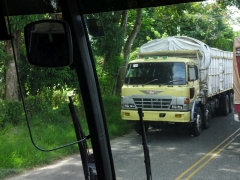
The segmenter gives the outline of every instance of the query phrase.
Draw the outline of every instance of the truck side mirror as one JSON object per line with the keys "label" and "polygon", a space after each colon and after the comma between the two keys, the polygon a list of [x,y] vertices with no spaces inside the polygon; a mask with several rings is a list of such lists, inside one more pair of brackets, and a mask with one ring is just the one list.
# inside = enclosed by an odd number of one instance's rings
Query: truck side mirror
{"label": "truck side mirror", "polygon": [[24,29],[25,42],[26,46],[26,50],[29,63],[33,65],[44,67],[61,67],[71,65],[73,58],[73,53],[72,42],[71,38],[70,29],[66,21],[58,20],[43,20],[41,21],[37,21],[26,25]]}
{"label": "truck side mirror", "polygon": [[86,19],[86,24],[88,28],[88,31],[91,36],[96,37],[105,36],[104,30],[100,20],[98,19],[92,18],[90,19]]}

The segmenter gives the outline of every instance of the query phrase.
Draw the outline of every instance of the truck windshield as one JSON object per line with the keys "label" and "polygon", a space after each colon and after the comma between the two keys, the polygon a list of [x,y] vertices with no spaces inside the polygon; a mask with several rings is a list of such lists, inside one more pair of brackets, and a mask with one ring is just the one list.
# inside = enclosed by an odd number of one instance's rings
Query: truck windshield
{"label": "truck windshield", "polygon": [[182,85],[186,84],[186,70],[185,63],[181,62],[150,62],[146,63],[130,63],[127,68],[126,76],[125,80],[125,84],[143,84],[141,85],[147,84],[156,85],[167,84]]}

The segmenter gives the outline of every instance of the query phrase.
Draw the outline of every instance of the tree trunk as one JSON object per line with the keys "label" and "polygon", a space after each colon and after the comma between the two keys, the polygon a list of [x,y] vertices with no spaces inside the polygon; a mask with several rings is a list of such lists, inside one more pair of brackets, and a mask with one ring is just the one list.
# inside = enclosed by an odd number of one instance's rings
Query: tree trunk
{"label": "tree trunk", "polygon": [[129,60],[129,57],[133,41],[134,41],[136,37],[138,32],[139,32],[141,26],[142,16],[142,9],[137,9],[137,14],[136,19],[133,30],[131,32],[125,44],[124,49],[124,56],[125,64],[126,66]]}
{"label": "tree trunk", "polygon": [[101,76],[102,76],[106,68],[106,64],[108,63],[110,57],[109,53],[106,53],[104,56],[104,58],[102,64]]}
{"label": "tree trunk", "polygon": [[122,18],[121,25],[122,29],[123,27],[124,33],[123,35],[125,39],[126,34],[126,30],[128,18],[128,10],[124,10],[122,13]]}
{"label": "tree trunk", "polygon": [[116,16],[113,21],[115,23],[119,23],[120,20],[122,15],[123,11],[118,11],[117,13],[116,11]]}
{"label": "tree trunk", "polygon": [[115,95],[120,95],[121,91],[121,88],[123,84],[123,77],[125,76],[124,72],[125,74],[125,67],[120,67],[118,72],[116,80],[112,94]]}
{"label": "tree trunk", "polygon": [[[142,9],[137,9],[137,14],[135,23],[133,28],[126,42],[123,50],[124,56],[124,60],[125,60],[124,64],[127,65],[127,63],[128,63],[131,50],[132,44],[136,37],[139,31],[141,26],[142,14]],[[119,70],[118,77],[117,75],[116,81],[117,81],[114,88],[114,95],[119,94],[120,94],[122,85],[122,77],[124,77],[122,73],[123,72],[123,68],[122,66]],[[123,11],[122,23],[121,25],[124,29],[126,28],[128,13],[128,11]]]}
{"label": "tree trunk", "polygon": [[[19,100],[18,93],[18,86],[17,75],[15,63],[13,55],[13,50],[12,46],[11,41],[5,41],[5,50],[8,55],[9,58],[6,60],[6,64],[7,70],[6,68],[6,73],[5,78],[6,76],[5,87],[5,99],[8,100],[13,100],[17,101]],[[14,44],[15,48],[15,52],[17,52],[17,45],[18,43],[15,38]],[[17,58],[17,53],[16,56]]]}

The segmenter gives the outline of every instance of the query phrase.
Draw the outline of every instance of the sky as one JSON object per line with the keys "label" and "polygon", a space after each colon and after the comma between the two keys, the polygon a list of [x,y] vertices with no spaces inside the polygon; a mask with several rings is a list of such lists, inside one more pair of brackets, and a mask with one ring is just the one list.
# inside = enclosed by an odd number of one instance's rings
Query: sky
{"label": "sky", "polygon": [[[229,12],[229,16],[233,19],[236,21],[234,22],[230,22],[231,25],[234,31],[240,31],[240,10],[237,8],[233,6],[229,7],[228,8]],[[205,1],[210,3],[212,2],[216,2],[216,0],[207,0]],[[237,22],[237,19],[239,19],[239,22]]]}
{"label": "sky", "polygon": [[231,22],[232,25],[231,26],[233,27],[234,31],[239,31],[240,29],[240,10],[238,8],[231,6],[233,7],[230,7],[228,8],[230,15],[235,21],[236,22]]}

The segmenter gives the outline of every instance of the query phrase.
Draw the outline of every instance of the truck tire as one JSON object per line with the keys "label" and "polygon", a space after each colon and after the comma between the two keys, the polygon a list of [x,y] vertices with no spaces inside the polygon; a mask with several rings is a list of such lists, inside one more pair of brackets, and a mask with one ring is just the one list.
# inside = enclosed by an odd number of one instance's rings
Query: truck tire
{"label": "truck tire", "polygon": [[197,118],[193,123],[193,127],[192,125],[193,131],[193,135],[195,136],[199,136],[201,134],[202,128],[202,115],[200,107],[198,107]]}
{"label": "truck tire", "polygon": [[207,104],[204,112],[203,113],[202,120],[203,118],[202,123],[203,121],[202,127],[203,125],[203,129],[208,129],[210,127],[211,117],[211,109],[209,104]]}
{"label": "truck tire", "polygon": [[[134,125],[135,132],[140,135],[142,135],[141,126],[140,120],[138,123],[137,121]],[[147,133],[149,126],[149,124],[144,122],[145,132],[146,133]]]}
{"label": "truck tire", "polygon": [[234,101],[233,97],[233,93],[229,93],[229,113],[232,113],[233,109],[233,99]]}
{"label": "truck tire", "polygon": [[229,112],[229,98],[227,94],[225,94],[225,96],[224,94],[222,98],[223,98],[221,101],[222,105],[221,103],[222,111],[223,116],[227,116],[227,115]]}

